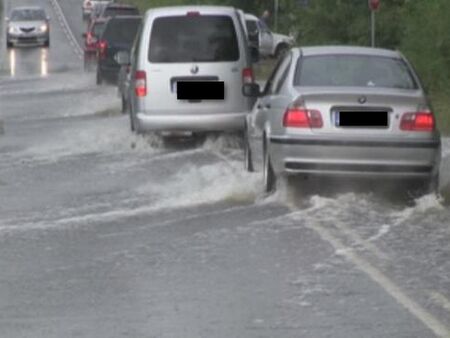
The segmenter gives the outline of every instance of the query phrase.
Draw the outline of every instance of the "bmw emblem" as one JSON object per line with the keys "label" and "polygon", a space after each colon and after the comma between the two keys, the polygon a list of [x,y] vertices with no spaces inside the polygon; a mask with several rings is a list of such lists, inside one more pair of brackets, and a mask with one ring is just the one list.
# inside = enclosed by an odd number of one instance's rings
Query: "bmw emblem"
{"label": "bmw emblem", "polygon": [[191,68],[191,74],[197,74],[199,70],[199,67],[197,65],[193,65]]}
{"label": "bmw emblem", "polygon": [[367,98],[364,96],[362,96],[358,98],[358,102],[361,104],[363,104],[367,102]]}

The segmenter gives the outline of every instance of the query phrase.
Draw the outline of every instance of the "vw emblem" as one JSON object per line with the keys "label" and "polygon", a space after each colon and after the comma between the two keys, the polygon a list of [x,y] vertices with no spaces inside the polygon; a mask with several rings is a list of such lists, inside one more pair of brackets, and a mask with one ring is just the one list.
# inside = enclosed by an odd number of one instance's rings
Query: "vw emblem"
{"label": "vw emblem", "polygon": [[363,104],[367,102],[367,98],[364,96],[362,96],[358,98],[358,102],[361,104]]}
{"label": "vw emblem", "polygon": [[199,70],[199,67],[197,65],[193,65],[191,68],[191,74],[197,74]]}

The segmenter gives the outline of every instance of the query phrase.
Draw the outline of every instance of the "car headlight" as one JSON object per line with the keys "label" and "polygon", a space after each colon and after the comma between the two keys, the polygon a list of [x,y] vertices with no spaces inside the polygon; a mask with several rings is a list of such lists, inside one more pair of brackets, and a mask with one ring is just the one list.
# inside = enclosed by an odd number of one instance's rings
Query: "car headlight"
{"label": "car headlight", "polygon": [[40,31],[43,32],[47,32],[48,28],[48,25],[46,24],[42,24],[40,27]]}
{"label": "car headlight", "polygon": [[12,26],[8,28],[8,32],[11,34],[17,33],[18,31],[18,29],[16,27]]}

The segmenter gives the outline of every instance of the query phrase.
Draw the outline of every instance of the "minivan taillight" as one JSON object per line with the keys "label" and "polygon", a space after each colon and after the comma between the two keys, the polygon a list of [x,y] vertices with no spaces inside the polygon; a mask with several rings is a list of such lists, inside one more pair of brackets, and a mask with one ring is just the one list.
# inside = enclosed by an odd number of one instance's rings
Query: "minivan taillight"
{"label": "minivan taillight", "polygon": [[99,40],[98,47],[99,57],[103,59],[104,58],[106,57],[107,47],[108,49],[108,44],[106,40],[101,40],[100,42]]}
{"label": "minivan taillight", "polygon": [[135,93],[137,97],[144,97],[148,94],[147,93],[146,72],[138,70],[135,74]]}
{"label": "minivan taillight", "polygon": [[435,122],[434,113],[427,111],[422,112],[408,113],[403,114],[400,124],[400,129],[406,131],[433,131],[435,128]]}
{"label": "minivan taillight", "polygon": [[247,84],[255,82],[254,81],[254,76],[252,68],[244,68],[242,72],[242,78],[243,84]]}
{"label": "minivan taillight", "polygon": [[303,108],[288,108],[284,114],[283,123],[283,127],[306,128],[322,128],[323,124],[322,117],[320,111],[316,110],[311,110]]}

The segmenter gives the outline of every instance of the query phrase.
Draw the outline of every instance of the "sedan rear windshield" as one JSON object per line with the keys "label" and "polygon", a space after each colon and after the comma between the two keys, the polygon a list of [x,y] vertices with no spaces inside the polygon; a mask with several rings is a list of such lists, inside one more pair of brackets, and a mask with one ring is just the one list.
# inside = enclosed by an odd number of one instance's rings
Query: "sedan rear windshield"
{"label": "sedan rear windshield", "polygon": [[226,62],[239,60],[239,53],[238,42],[235,29],[232,18],[228,16],[210,15],[190,15],[186,16],[163,17],[155,19],[151,33],[148,57],[150,62],[157,63],[210,62]]}
{"label": "sedan rear windshield", "polygon": [[10,19],[13,21],[19,21],[46,20],[46,16],[44,10],[40,9],[23,9],[19,10],[13,10],[11,13]]}
{"label": "sedan rear windshield", "polygon": [[141,23],[141,19],[121,19],[117,18],[115,19],[111,19],[106,26],[102,35],[102,39],[104,39],[110,42],[121,43],[131,43],[133,42],[138,31],[139,27]]}
{"label": "sedan rear windshield", "polygon": [[402,59],[380,56],[358,55],[318,55],[316,56],[307,56],[299,59],[294,82],[294,86],[345,86],[368,87],[380,87],[404,89],[418,89],[417,84],[408,65]]}

